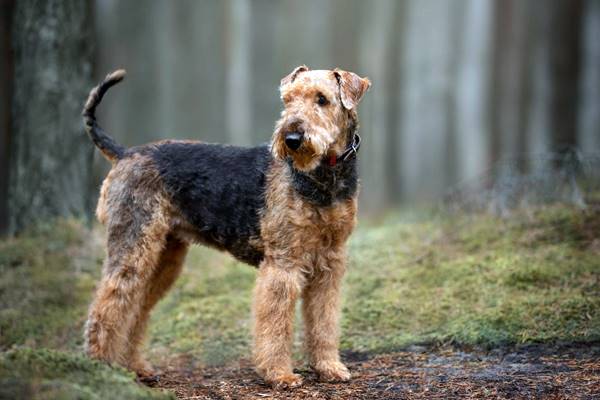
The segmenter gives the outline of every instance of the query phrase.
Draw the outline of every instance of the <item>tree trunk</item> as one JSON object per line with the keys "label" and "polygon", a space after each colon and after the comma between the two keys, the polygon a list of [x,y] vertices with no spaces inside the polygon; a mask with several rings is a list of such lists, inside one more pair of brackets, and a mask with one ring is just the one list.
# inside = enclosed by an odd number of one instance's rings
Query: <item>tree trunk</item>
{"label": "tree trunk", "polygon": [[455,121],[456,144],[454,156],[457,164],[457,177],[461,182],[475,179],[489,162],[488,153],[490,134],[488,107],[484,99],[489,97],[491,55],[490,46],[491,42],[493,6],[491,2],[475,0],[467,0],[465,6],[465,13],[462,25],[462,35],[460,39],[462,45],[457,47],[462,51],[458,54]]}
{"label": "tree trunk", "polygon": [[[507,157],[512,159],[518,155],[522,155],[527,149],[524,135],[525,129],[529,94],[528,87],[527,74],[531,59],[530,51],[531,41],[529,27],[531,17],[528,13],[530,2],[519,0],[508,0],[495,3],[495,31],[494,58],[492,66],[492,96],[491,123],[492,127],[491,156],[492,161],[496,162]],[[507,165],[503,164],[499,166],[502,171]]]}
{"label": "tree trunk", "polygon": [[578,129],[578,144],[581,149],[586,152],[596,152],[600,151],[600,47],[598,44],[598,38],[600,38],[600,2],[596,0],[587,0],[584,15],[584,26],[582,40],[582,76],[580,82],[580,95]]}
{"label": "tree trunk", "polygon": [[[554,27],[551,23],[550,10],[546,7],[540,7],[535,4],[530,4],[530,12],[535,13],[536,18],[530,21],[531,27],[532,48],[531,63],[529,74],[530,96],[531,105],[527,121],[526,135],[528,139],[527,148],[529,153],[538,154],[547,153],[551,148],[550,134],[551,130],[550,121],[551,110],[550,105],[552,86],[552,80],[549,62],[551,51],[549,38]],[[529,160],[529,168],[534,171],[548,167],[540,160]]]}
{"label": "tree trunk", "polygon": [[238,145],[252,145],[252,116],[250,92],[250,81],[252,76],[251,65],[251,5],[249,0],[229,0],[228,4],[229,28],[230,36],[227,45],[228,50],[227,93],[227,107],[229,114],[226,119],[228,136],[231,143]]}
{"label": "tree trunk", "polygon": [[580,52],[580,42],[583,4],[581,0],[557,0],[550,3],[552,29],[549,36],[550,46],[550,70],[553,87],[550,100],[552,128],[552,136],[554,148],[560,151],[566,148],[571,148],[576,145],[577,113],[579,102],[578,92],[579,88]]}
{"label": "tree trunk", "polygon": [[31,224],[57,216],[78,216],[87,214],[92,207],[91,170],[93,148],[83,129],[80,113],[91,84],[92,67],[91,12],[89,3],[76,0],[21,0],[16,2],[12,24],[14,56],[14,86],[12,102],[12,133],[9,190],[9,232],[14,233]]}
{"label": "tree trunk", "polygon": [[363,187],[361,198],[366,210],[371,211],[382,210],[389,198],[388,185],[382,185],[381,180],[386,178],[386,150],[389,145],[388,140],[391,128],[388,124],[388,101],[392,89],[388,82],[390,72],[389,67],[392,58],[396,55],[391,52],[394,28],[395,2],[391,0],[382,0],[374,4],[363,3],[362,13],[364,20],[360,26],[366,27],[359,43],[361,64],[359,72],[370,71],[369,78],[377,83],[377,90],[373,90],[365,100],[361,111],[364,116],[361,120],[361,125],[366,142],[361,158],[362,165],[366,166],[362,175],[363,179]]}
{"label": "tree trunk", "polygon": [[[456,64],[455,49],[458,37],[459,17],[464,10],[465,2],[458,3],[430,0],[412,0],[406,4],[406,22],[401,69],[400,110],[398,114],[398,123],[400,138],[401,156],[398,164],[404,200],[430,199],[437,198],[443,191],[454,174],[450,156],[454,142],[453,119],[454,115],[455,93],[453,85],[456,79]],[[429,29],[423,29],[427,26],[436,27]]]}
{"label": "tree trunk", "polygon": [[12,51],[10,43],[11,19],[14,6],[14,0],[5,0],[0,3],[0,235],[7,233],[9,224],[8,219],[8,200],[9,162],[10,128],[10,112],[12,85]]}

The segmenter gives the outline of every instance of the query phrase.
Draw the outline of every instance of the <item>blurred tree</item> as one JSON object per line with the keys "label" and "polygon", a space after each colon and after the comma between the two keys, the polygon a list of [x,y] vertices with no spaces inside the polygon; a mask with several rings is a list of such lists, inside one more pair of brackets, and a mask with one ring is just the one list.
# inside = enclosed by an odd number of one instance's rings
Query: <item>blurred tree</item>
{"label": "blurred tree", "polygon": [[[363,199],[373,210],[382,209],[387,205],[390,195],[388,185],[381,185],[381,180],[387,175],[386,164],[381,156],[386,154],[389,137],[390,125],[386,115],[390,112],[388,101],[390,97],[392,88],[387,85],[381,85],[369,94],[371,101],[364,103],[365,117],[361,122],[362,128],[366,131],[369,138],[369,145],[365,147],[361,159],[362,165],[368,166],[362,175],[364,189],[362,193]],[[395,56],[391,49],[393,39],[396,2],[392,0],[382,0],[374,4],[366,2],[362,3],[364,18],[360,21],[367,26],[373,26],[372,30],[367,28],[359,43],[360,49],[361,70],[371,71],[369,78],[376,82],[385,82],[389,80],[391,62],[390,58]]]}
{"label": "blurred tree", "polygon": [[550,66],[551,80],[553,84],[550,103],[551,109],[550,116],[553,147],[561,152],[566,147],[572,148],[576,145],[577,127],[577,114],[579,102],[579,82],[581,59],[581,47],[580,40],[581,36],[583,0],[561,0],[549,2],[550,14],[549,12],[550,24],[555,28],[548,32],[547,39],[550,43],[551,55],[549,60]]}
{"label": "blurred tree", "polygon": [[492,115],[492,138],[490,151],[494,162],[507,155],[518,158],[517,168],[525,171],[528,167],[526,154],[541,153],[549,150],[560,151],[577,145],[577,123],[579,104],[583,0],[552,0],[542,7],[535,1],[507,0],[495,3],[495,34],[493,70]]}
{"label": "blurred tree", "polygon": [[252,102],[250,96],[250,88],[252,81],[251,58],[251,7],[250,0],[228,0],[229,41],[227,45],[228,55],[227,65],[228,67],[226,85],[226,107],[231,112],[226,120],[228,137],[232,143],[243,145],[252,145]]}
{"label": "blurred tree", "polygon": [[97,79],[118,66],[129,70],[129,83],[114,93],[98,112],[104,125],[122,144],[133,145],[163,138],[189,138],[238,144],[255,144],[268,139],[281,109],[277,88],[279,80],[298,65],[305,64],[314,69],[340,67],[373,78],[373,87],[360,106],[363,146],[361,152],[362,210],[376,210],[400,201],[434,199],[461,182],[482,179],[509,164],[524,172],[547,166],[534,161],[540,156],[574,144],[586,152],[598,151],[600,144],[600,45],[600,0],[454,0],[365,1],[361,0],[218,0],[142,1],[96,0],[99,51]]}
{"label": "blurred tree", "polygon": [[6,233],[8,229],[8,202],[9,156],[10,100],[12,77],[12,52],[10,44],[10,32],[11,18],[14,5],[14,0],[2,0],[0,3],[0,235]]}
{"label": "blurred tree", "polygon": [[[435,198],[446,183],[455,179],[453,152],[455,145],[455,109],[456,103],[454,87],[458,71],[458,60],[456,48],[460,43],[461,18],[465,12],[465,2],[458,3],[432,0],[413,0],[407,3],[406,9],[403,51],[400,69],[401,80],[400,99],[397,116],[400,154],[397,173],[400,179],[403,199],[413,201],[419,198]],[[432,26],[436,29],[423,29],[424,26]]]}
{"label": "blurred tree", "polygon": [[[494,43],[492,69],[492,91],[491,130],[492,136],[490,152],[492,161],[497,161],[507,155],[521,155],[526,149],[524,140],[524,129],[528,112],[530,94],[528,84],[528,68],[531,64],[531,39],[530,30],[532,22],[532,1],[507,0],[495,2]],[[539,17],[533,19],[545,18],[540,11]]]}
{"label": "blurred tree", "polygon": [[578,136],[577,141],[580,148],[589,151],[600,148],[600,46],[597,44],[600,37],[600,1],[596,0],[587,0],[585,4],[583,29],[582,38],[582,63],[580,85],[580,94],[578,126]]}
{"label": "blurred tree", "polygon": [[464,12],[457,18],[460,32],[457,38],[456,81],[455,85],[456,97],[456,104],[453,110],[455,125],[454,129],[455,137],[454,157],[452,161],[456,162],[456,178],[460,181],[474,179],[481,171],[482,167],[488,164],[489,130],[489,111],[486,102],[481,100],[488,98],[490,87],[491,41],[492,31],[493,3],[488,1],[472,0],[465,0],[464,5]]}
{"label": "blurred tree", "polygon": [[93,148],[83,129],[80,112],[91,85],[93,49],[91,7],[90,3],[77,0],[18,0],[15,4],[12,20],[12,44],[14,52],[14,80],[12,102],[9,191],[8,202],[9,214],[8,223],[9,233],[17,232],[28,225],[56,216],[84,215],[92,208],[91,172]]}

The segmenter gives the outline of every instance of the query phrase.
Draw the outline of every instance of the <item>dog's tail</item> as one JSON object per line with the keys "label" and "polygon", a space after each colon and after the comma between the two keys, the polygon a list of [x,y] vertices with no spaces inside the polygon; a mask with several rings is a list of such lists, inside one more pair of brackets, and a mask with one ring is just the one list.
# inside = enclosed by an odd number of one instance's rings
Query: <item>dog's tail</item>
{"label": "dog's tail", "polygon": [[101,128],[96,121],[95,112],[96,108],[100,103],[104,95],[109,88],[123,80],[126,74],[126,70],[120,69],[108,74],[104,80],[97,86],[92,89],[85,104],[82,114],[86,131],[95,145],[96,145],[107,159],[113,162],[123,158],[126,148],[120,145]]}

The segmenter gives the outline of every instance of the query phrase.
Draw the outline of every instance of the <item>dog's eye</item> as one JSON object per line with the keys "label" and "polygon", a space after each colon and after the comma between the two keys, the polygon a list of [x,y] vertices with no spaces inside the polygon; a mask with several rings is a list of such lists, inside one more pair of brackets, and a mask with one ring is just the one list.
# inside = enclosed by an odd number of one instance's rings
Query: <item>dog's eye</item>
{"label": "dog's eye", "polygon": [[328,104],[329,103],[326,97],[321,93],[320,92],[317,96],[317,102],[320,106],[324,106]]}

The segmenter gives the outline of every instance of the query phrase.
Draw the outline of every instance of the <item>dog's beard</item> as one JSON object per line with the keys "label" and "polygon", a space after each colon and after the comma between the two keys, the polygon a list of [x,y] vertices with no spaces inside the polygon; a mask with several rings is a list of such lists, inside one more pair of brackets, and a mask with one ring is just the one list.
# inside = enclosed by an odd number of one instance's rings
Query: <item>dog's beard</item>
{"label": "dog's beard", "polygon": [[280,130],[275,136],[271,146],[271,150],[275,158],[283,160],[290,157],[292,161],[293,167],[303,172],[307,172],[317,167],[321,160],[328,152],[335,141],[333,135],[321,128],[317,128],[317,131],[305,132],[302,144],[297,150],[290,150],[285,143],[285,134]]}

